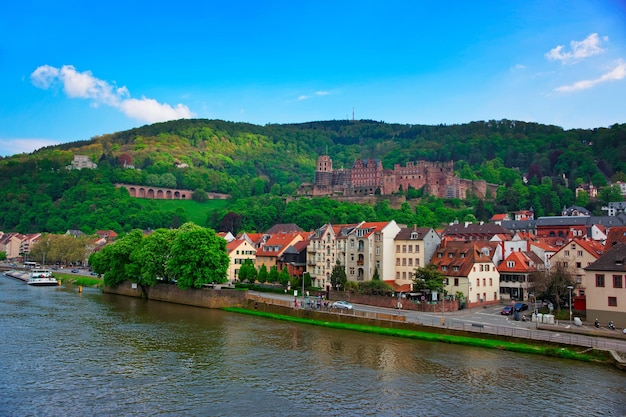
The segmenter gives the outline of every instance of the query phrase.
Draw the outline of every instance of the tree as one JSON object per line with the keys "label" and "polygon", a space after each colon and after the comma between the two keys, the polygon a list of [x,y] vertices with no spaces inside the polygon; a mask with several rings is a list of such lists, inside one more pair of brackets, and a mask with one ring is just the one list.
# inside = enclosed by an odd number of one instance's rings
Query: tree
{"label": "tree", "polygon": [[278,281],[281,285],[285,286],[289,283],[290,277],[288,270],[286,267],[283,267],[283,268],[279,274],[278,275]]}
{"label": "tree", "polygon": [[247,281],[252,284],[256,281],[256,269],[251,259],[246,259],[241,266],[239,270],[238,277],[239,281],[242,282]]}
{"label": "tree", "polygon": [[335,265],[331,273],[330,280],[333,289],[344,288],[345,290],[345,285],[347,281],[347,277],[344,269],[341,265],[340,260],[337,260]]}
{"label": "tree", "polygon": [[125,236],[121,238],[117,239],[115,243],[105,246],[102,250],[91,255],[89,259],[89,263],[94,271],[103,276],[104,285],[114,287],[125,280],[138,281],[138,276],[132,276],[132,271],[140,269],[131,261],[132,252],[140,247],[143,239],[143,234],[141,230],[135,229]]}
{"label": "tree", "polygon": [[193,200],[197,202],[204,202],[208,201],[208,197],[207,192],[201,189],[196,189],[192,194],[192,200]]}
{"label": "tree", "polygon": [[568,286],[577,287],[575,273],[570,269],[559,262],[553,268],[545,273],[538,273],[531,275],[531,282],[535,289],[535,293],[540,298],[549,299],[555,306],[558,314],[560,311],[561,305],[567,297],[569,293]]}
{"label": "tree", "polygon": [[437,266],[431,263],[424,267],[417,268],[413,278],[414,290],[429,290],[432,292],[443,293],[444,289],[444,281],[446,278],[442,273],[437,270]]}
{"label": "tree", "polygon": [[178,231],[167,229],[157,229],[151,234],[143,239],[141,246],[132,253],[130,258],[132,262],[138,266],[139,283],[142,285],[152,286],[156,284],[157,280],[161,279],[168,282],[173,278],[170,273],[167,267],[167,263],[170,258],[172,244]]}
{"label": "tree", "polygon": [[268,276],[268,281],[272,283],[274,283],[278,282],[279,273],[276,265],[272,265],[270,268]]}
{"label": "tree", "polygon": [[168,272],[177,279],[177,284],[181,289],[200,288],[205,284],[212,283],[223,283],[227,281],[226,276],[230,260],[226,250],[226,241],[215,233],[212,229],[204,228],[190,222],[182,225],[175,237],[171,249],[171,255],[167,262]]}
{"label": "tree", "polygon": [[380,281],[380,277],[379,274],[378,269],[379,268],[375,267],[373,275],[372,280]]}
{"label": "tree", "polygon": [[264,265],[266,264],[262,264],[258,272],[257,279],[260,283],[264,283],[267,282],[269,274],[268,275],[267,267]]}

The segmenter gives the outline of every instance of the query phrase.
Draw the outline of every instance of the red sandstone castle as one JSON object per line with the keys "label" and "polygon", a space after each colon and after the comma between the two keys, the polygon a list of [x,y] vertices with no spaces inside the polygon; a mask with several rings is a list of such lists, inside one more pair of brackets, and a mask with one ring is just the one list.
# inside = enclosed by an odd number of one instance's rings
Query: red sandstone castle
{"label": "red sandstone castle", "polygon": [[314,183],[302,184],[298,194],[316,196],[333,195],[346,196],[389,195],[402,189],[406,191],[410,187],[417,189],[424,189],[425,194],[443,198],[466,198],[469,192],[479,198],[486,198],[488,188],[492,195],[495,195],[496,185],[488,184],[483,180],[475,180],[461,179],[454,174],[452,161],[446,162],[430,162],[426,161],[408,162],[405,167],[395,163],[393,170],[384,169],[380,160],[371,158],[366,160],[356,160],[351,169],[341,169],[333,170],[331,157],[323,155],[318,158]]}

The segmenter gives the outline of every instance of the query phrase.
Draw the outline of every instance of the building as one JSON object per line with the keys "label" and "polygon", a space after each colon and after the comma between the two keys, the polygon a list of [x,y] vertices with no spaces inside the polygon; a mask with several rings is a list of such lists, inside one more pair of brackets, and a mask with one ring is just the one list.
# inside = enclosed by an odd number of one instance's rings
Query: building
{"label": "building", "polygon": [[349,232],[346,238],[345,256],[346,274],[349,281],[361,282],[372,280],[376,271],[381,280],[386,281],[394,279],[395,275],[395,238],[401,228],[393,220],[389,222],[363,222]]}
{"label": "building", "polygon": [[389,195],[401,190],[416,189],[424,189],[425,193],[441,198],[464,198],[471,193],[483,199],[488,193],[495,195],[497,185],[489,184],[482,180],[475,180],[461,179],[454,174],[453,162],[433,162],[425,161],[409,162],[404,166],[396,164],[393,169],[384,169],[381,160],[372,158],[356,160],[350,169],[333,169],[332,159],[327,155],[323,155],[318,158],[313,184],[302,184],[298,194],[315,196],[330,195],[348,196]]}
{"label": "building", "polygon": [[554,268],[560,266],[568,270],[575,277],[576,285],[573,294],[580,296],[585,296],[588,283],[584,281],[585,273],[585,268],[593,263],[601,256],[604,251],[604,246],[598,242],[587,238],[577,238],[571,240],[561,247],[550,259],[550,268]]}
{"label": "building", "polygon": [[265,265],[268,271],[273,266],[278,266],[278,260],[286,249],[298,242],[304,240],[303,234],[295,231],[294,232],[284,233],[277,233],[268,238],[262,246],[256,251],[255,262],[255,266],[257,270],[261,268],[261,265]]}
{"label": "building", "polygon": [[280,272],[283,268],[287,268],[289,275],[295,277],[302,277],[306,271],[307,248],[311,240],[304,240],[289,246],[278,260],[277,267]]}
{"label": "building", "polygon": [[310,239],[307,249],[306,257],[307,269],[312,279],[312,284],[320,288],[325,288],[330,285],[330,278],[333,269],[338,261],[341,266],[346,267],[346,259],[347,239],[349,234],[356,228],[365,222],[355,224],[342,224],[338,225],[326,224],[315,230]]}
{"label": "building", "polygon": [[413,280],[415,269],[426,266],[430,261],[441,241],[440,236],[431,228],[419,228],[415,227],[409,228],[401,228],[394,239],[395,247],[395,279],[388,281],[388,283],[397,290],[404,291],[410,291]]}
{"label": "building", "polygon": [[462,224],[456,222],[445,227],[442,233],[442,237],[454,240],[471,241],[488,241],[494,238],[495,235],[514,236],[511,231],[500,225],[489,223],[476,223],[466,222]]}
{"label": "building", "polygon": [[534,253],[529,251],[516,251],[510,253],[497,268],[500,275],[499,279],[500,293],[501,300],[530,301],[531,295],[535,292],[532,280],[534,274],[539,273],[545,273],[545,265],[542,259]]}
{"label": "building", "polygon": [[620,202],[609,202],[607,207],[602,207],[602,211],[607,211],[607,215],[610,216],[617,216],[617,215],[622,213],[626,213],[626,204],[625,200]]}
{"label": "building", "polygon": [[239,271],[240,267],[246,260],[250,260],[254,263],[256,253],[256,249],[247,239],[236,239],[226,244],[226,248],[230,259],[227,275],[229,282],[233,282],[238,281]]}
{"label": "building", "polygon": [[97,169],[97,164],[91,161],[87,155],[74,155],[73,160],[70,165],[66,166],[68,170],[77,169],[77,170],[86,169]]}
{"label": "building", "polygon": [[484,246],[478,242],[445,241],[444,240],[430,262],[435,265],[438,271],[445,275],[448,280],[445,290],[450,295],[462,294],[467,301],[467,306],[472,307],[482,305],[496,304],[500,302],[499,293],[499,273],[492,261],[492,256],[488,246]]}
{"label": "building", "polygon": [[613,246],[604,254],[595,261],[585,268],[586,295],[586,314],[588,320],[598,319],[605,326],[611,319],[617,327],[626,328],[626,244],[620,242]]}

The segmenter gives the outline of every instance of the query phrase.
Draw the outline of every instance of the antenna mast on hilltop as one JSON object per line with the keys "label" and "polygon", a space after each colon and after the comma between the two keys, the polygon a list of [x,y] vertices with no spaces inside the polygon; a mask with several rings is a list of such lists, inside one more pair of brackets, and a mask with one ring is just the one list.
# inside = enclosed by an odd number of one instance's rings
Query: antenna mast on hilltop
{"label": "antenna mast on hilltop", "polygon": [[354,121],[355,120],[354,115],[354,106],[353,108],[352,117],[352,121]]}

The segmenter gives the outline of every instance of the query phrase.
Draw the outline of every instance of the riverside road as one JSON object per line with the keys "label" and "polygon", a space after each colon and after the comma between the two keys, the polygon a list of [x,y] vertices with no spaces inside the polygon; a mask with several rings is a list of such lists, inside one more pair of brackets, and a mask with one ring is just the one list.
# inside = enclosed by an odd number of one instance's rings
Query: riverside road
{"label": "riverside road", "polygon": [[[612,330],[605,328],[595,329],[593,325],[585,323],[581,326],[576,326],[567,322],[558,322],[553,325],[549,325],[527,321],[515,321],[512,316],[505,316],[500,314],[502,306],[495,306],[462,310],[450,313],[438,313],[401,310],[358,304],[354,304],[354,310],[358,312],[395,314],[405,316],[407,322],[440,328],[443,327],[456,330],[472,331],[478,333],[517,337],[526,339],[573,345],[588,348],[594,348],[619,352],[626,355],[626,337],[622,333],[622,329]],[[252,292],[259,296],[271,299],[293,301],[294,295]],[[302,305],[302,298],[298,297],[298,304]]]}

